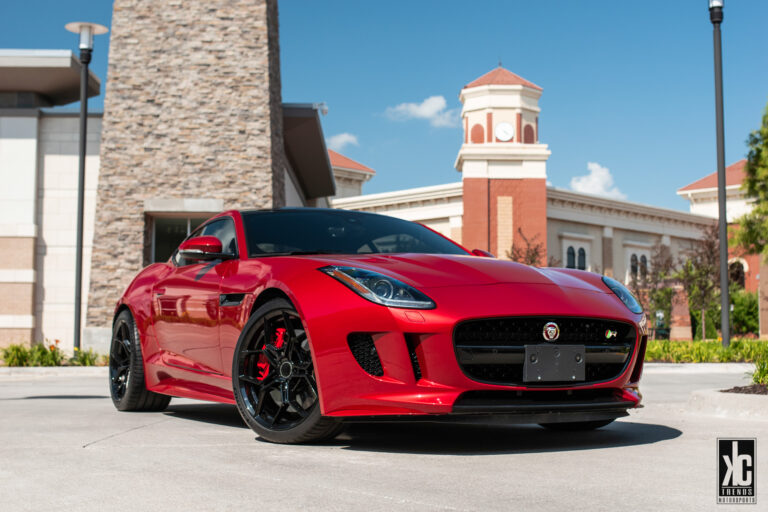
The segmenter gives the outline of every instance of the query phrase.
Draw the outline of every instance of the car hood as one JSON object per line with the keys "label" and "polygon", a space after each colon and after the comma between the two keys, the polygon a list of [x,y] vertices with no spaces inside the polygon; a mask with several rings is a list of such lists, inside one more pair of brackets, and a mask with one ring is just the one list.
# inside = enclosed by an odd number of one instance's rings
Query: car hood
{"label": "car hood", "polygon": [[321,258],[326,264],[362,268],[378,272],[399,279],[420,289],[455,286],[486,285],[502,283],[521,283],[551,285],[568,288],[574,288],[603,293],[611,293],[600,281],[599,276],[586,272],[533,267],[505,260],[473,256],[422,254],[375,254],[369,255],[332,256]]}

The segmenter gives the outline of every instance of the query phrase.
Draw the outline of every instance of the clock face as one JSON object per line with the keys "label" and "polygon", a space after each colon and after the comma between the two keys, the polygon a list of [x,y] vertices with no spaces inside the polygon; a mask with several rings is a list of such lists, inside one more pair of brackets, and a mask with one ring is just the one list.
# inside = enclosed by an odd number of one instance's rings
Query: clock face
{"label": "clock face", "polygon": [[501,122],[496,125],[495,130],[495,137],[499,140],[503,142],[509,141],[513,138],[515,134],[515,130],[512,124],[505,122]]}

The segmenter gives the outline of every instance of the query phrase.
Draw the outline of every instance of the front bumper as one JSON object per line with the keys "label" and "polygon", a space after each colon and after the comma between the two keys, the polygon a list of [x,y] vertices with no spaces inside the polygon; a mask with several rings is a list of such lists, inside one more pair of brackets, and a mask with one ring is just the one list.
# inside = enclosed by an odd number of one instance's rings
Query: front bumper
{"label": "front bumper", "polygon": [[[493,285],[441,288],[422,290],[439,304],[435,310],[423,311],[388,308],[367,302],[348,290],[337,292],[352,294],[329,300],[303,305],[303,314],[312,344],[322,412],[328,416],[365,420],[400,419],[409,418],[427,421],[486,421],[491,416],[505,422],[534,423],[607,419],[626,415],[626,410],[638,406],[642,398],[637,389],[642,360],[638,355],[643,347],[638,316],[631,313],[610,294],[519,284]],[[537,315],[599,317],[635,324],[637,339],[625,369],[618,377],[601,382],[548,386],[505,385],[485,383],[469,378],[459,365],[453,342],[454,328],[459,322],[474,318]],[[357,361],[350,348],[349,337],[353,333],[365,333],[372,338],[382,368],[379,376],[366,372]]]}

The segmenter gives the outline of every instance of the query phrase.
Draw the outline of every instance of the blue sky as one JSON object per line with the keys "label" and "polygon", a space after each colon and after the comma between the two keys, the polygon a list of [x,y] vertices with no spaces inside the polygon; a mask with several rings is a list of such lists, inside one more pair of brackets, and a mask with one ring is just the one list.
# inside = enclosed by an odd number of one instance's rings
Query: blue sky
{"label": "blue sky", "polygon": [[[674,190],[716,169],[712,35],[706,0],[678,0],[674,2],[561,1],[422,1],[390,0],[386,2],[283,0],[279,4],[284,102],[326,102],[330,110],[323,120],[326,137],[350,133],[357,142],[344,145],[341,152],[375,169],[378,174],[363,190],[369,193],[458,181],[461,176],[452,168],[463,136],[453,111],[460,108],[458,96],[461,87],[499,64],[543,87],[539,137],[553,151],[548,164],[548,178],[556,187],[571,188],[573,179],[591,174],[591,180],[576,180],[629,200],[685,210],[688,203],[677,197]],[[744,157],[746,135],[758,125],[768,97],[768,41],[763,34],[768,7],[764,0],[728,0],[723,24],[726,158],[729,163]],[[106,0],[41,1],[7,2],[0,10],[0,48],[76,48],[76,37],[63,30],[65,22],[82,19],[109,25],[112,3]],[[445,106],[435,99],[420,111],[433,117],[407,119],[391,115],[393,107],[406,103],[420,104],[430,97],[443,97]],[[105,81],[108,40],[97,38],[93,69]],[[98,98],[91,103],[98,109],[103,102]]]}

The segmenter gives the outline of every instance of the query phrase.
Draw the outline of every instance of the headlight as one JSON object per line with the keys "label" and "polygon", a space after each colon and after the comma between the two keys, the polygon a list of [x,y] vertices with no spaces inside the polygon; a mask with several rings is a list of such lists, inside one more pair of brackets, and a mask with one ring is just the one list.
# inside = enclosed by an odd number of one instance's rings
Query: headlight
{"label": "headlight", "polygon": [[605,284],[628,308],[632,312],[638,314],[643,313],[643,309],[637,300],[627,288],[619,282],[607,276],[603,276],[602,279]]}
{"label": "headlight", "polygon": [[428,297],[414,288],[398,280],[373,271],[343,266],[328,266],[318,269],[336,279],[369,301],[386,306],[393,307],[417,309],[431,309],[435,307],[435,303]]}

